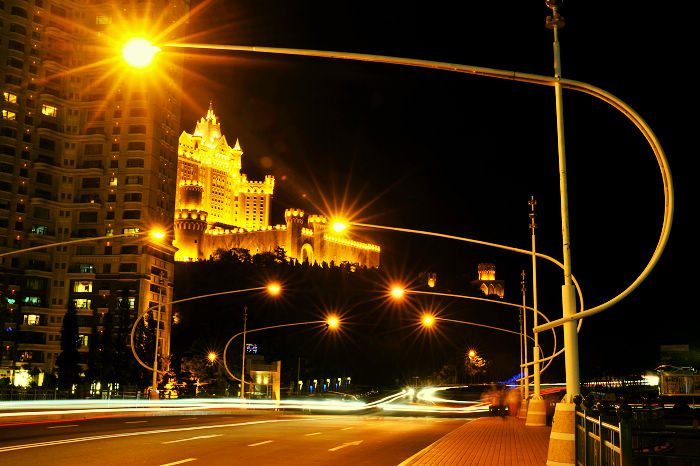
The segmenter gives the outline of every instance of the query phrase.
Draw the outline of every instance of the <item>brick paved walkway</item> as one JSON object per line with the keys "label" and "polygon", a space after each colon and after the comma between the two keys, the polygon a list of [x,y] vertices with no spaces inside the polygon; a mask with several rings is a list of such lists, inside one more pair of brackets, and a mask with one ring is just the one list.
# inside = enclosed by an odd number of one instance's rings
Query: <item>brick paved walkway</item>
{"label": "brick paved walkway", "polygon": [[518,466],[542,466],[546,464],[549,439],[551,427],[525,427],[524,420],[513,417],[484,417],[469,422],[448,434],[400,464],[400,466],[415,465],[479,465]]}

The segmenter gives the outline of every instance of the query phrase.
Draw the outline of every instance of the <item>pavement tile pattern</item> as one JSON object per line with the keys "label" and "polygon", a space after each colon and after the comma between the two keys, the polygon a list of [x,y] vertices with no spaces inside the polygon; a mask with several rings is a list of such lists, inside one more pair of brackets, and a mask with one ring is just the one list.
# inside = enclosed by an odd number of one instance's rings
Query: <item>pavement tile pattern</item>
{"label": "pavement tile pattern", "polygon": [[544,466],[547,461],[549,439],[551,427],[526,427],[523,419],[512,417],[483,417],[469,422],[451,432],[402,463],[401,466],[433,465],[465,465]]}

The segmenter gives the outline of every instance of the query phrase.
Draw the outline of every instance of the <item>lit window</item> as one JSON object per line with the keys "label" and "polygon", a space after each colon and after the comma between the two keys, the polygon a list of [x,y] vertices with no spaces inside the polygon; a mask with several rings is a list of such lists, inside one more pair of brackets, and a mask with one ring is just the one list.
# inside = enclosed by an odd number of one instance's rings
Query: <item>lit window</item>
{"label": "lit window", "polygon": [[3,92],[4,101],[7,102],[16,104],[17,102],[17,95],[9,92]]}
{"label": "lit window", "polygon": [[76,292],[92,292],[93,286],[93,282],[91,281],[75,281],[73,287],[73,291]]}
{"label": "lit window", "polygon": [[43,104],[42,107],[42,114],[46,115],[47,116],[56,117],[57,115],[57,107],[45,104]]}
{"label": "lit window", "polygon": [[40,316],[36,314],[25,314],[23,317],[23,324],[26,325],[39,325],[40,321]]}
{"label": "lit window", "polygon": [[112,19],[110,16],[98,15],[96,17],[96,24],[101,25],[105,25],[110,24],[112,23]]}
{"label": "lit window", "polygon": [[91,307],[91,300],[89,299],[74,299],[75,307],[77,309],[90,309]]}
{"label": "lit window", "polygon": [[89,336],[84,334],[80,334],[78,337],[78,340],[79,346],[88,346],[89,341]]}
{"label": "lit window", "polygon": [[11,120],[16,120],[16,113],[8,110],[3,109],[2,112],[2,119]]}

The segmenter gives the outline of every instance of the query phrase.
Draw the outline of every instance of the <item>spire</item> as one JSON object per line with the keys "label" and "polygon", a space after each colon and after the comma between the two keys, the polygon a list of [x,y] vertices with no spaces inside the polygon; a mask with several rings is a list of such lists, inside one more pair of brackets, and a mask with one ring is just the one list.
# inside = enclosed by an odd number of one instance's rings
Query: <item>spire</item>
{"label": "spire", "polygon": [[206,119],[208,120],[212,120],[216,121],[216,116],[214,115],[213,108],[213,99],[210,99],[210,103],[209,108],[207,112]]}

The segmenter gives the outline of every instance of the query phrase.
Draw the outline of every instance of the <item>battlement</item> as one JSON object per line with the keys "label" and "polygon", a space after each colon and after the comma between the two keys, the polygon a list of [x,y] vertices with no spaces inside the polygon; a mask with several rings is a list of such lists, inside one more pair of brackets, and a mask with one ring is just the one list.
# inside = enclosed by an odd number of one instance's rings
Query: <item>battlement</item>
{"label": "battlement", "polygon": [[477,268],[478,272],[478,280],[484,281],[488,281],[495,280],[496,268],[495,264],[491,263],[480,263]]}
{"label": "battlement", "polygon": [[327,222],[327,218],[323,215],[315,214],[313,215],[309,215],[308,219],[309,223],[321,223],[325,224]]}
{"label": "battlement", "polygon": [[286,225],[277,225],[273,226],[269,226],[261,228],[255,230],[251,230],[242,228],[230,228],[214,227],[209,229],[205,231],[205,234],[213,235],[217,236],[222,235],[232,235],[246,233],[253,233],[269,231],[276,230],[285,230],[287,229]]}
{"label": "battlement", "polygon": [[195,209],[175,209],[175,220],[183,220],[187,219],[192,220],[198,220],[206,222],[208,214],[208,212]]}
{"label": "battlement", "polygon": [[303,210],[299,209],[286,209],[284,214],[285,218],[296,217],[300,218],[304,218],[305,217],[305,213]]}
{"label": "battlement", "polygon": [[380,252],[380,246],[369,243],[364,243],[362,242],[349,240],[345,238],[334,237],[329,235],[324,235],[323,239],[327,241],[336,243],[340,244],[354,248]]}
{"label": "battlement", "polygon": [[179,185],[180,188],[196,189],[200,191],[204,190],[204,183],[198,181],[188,180],[182,180]]}

